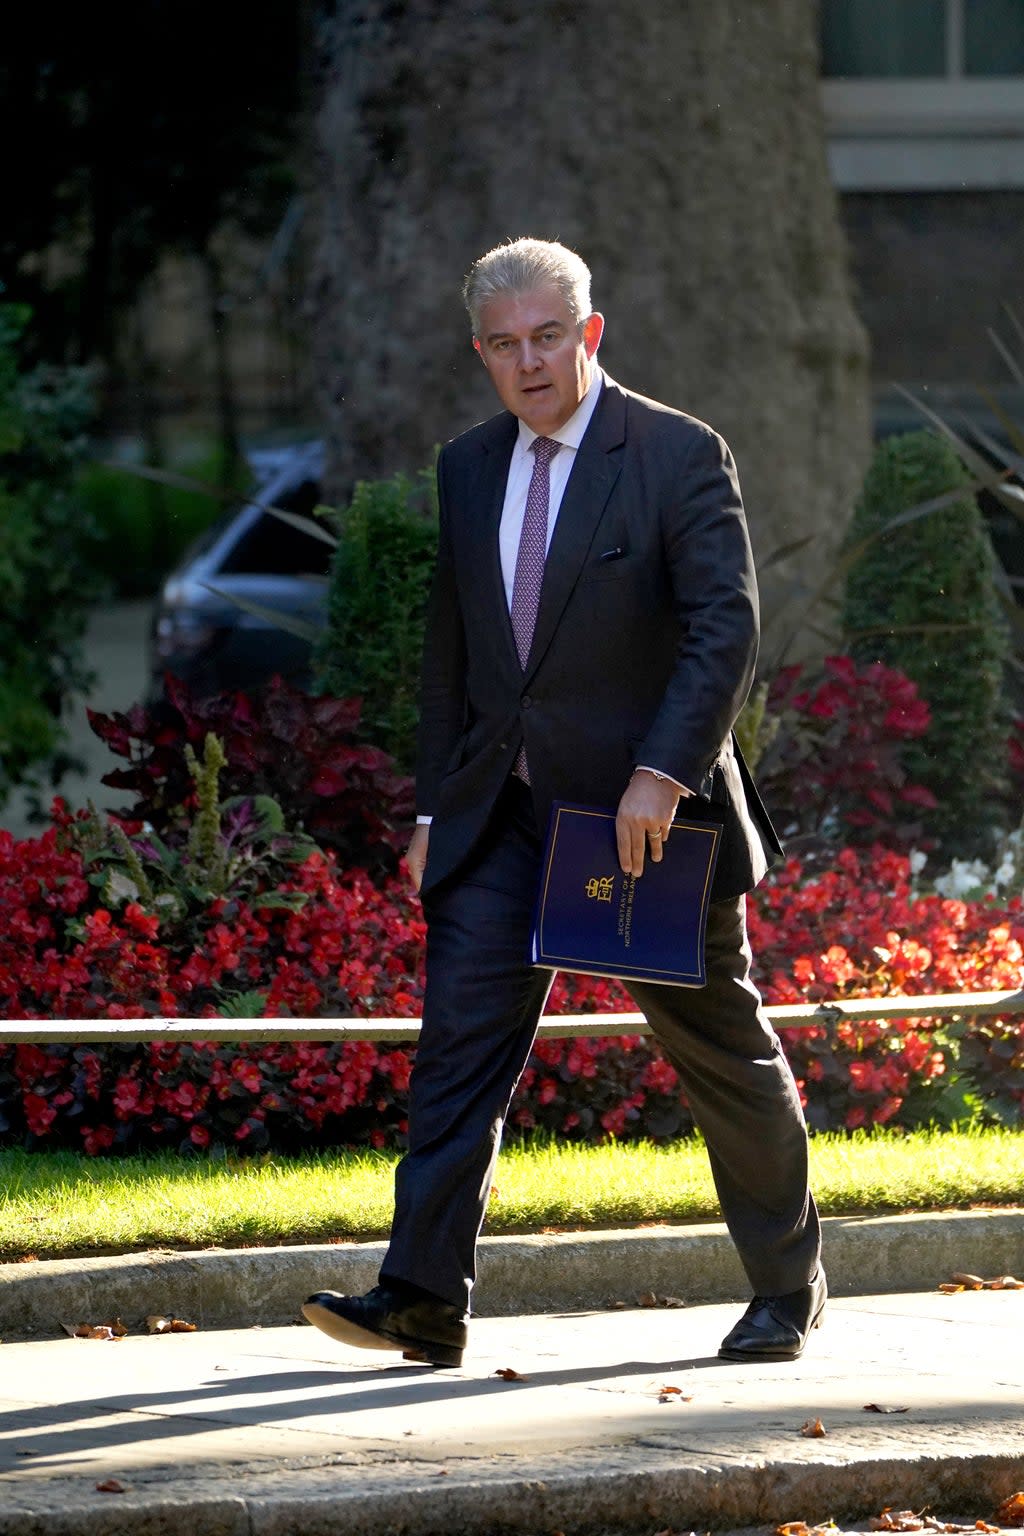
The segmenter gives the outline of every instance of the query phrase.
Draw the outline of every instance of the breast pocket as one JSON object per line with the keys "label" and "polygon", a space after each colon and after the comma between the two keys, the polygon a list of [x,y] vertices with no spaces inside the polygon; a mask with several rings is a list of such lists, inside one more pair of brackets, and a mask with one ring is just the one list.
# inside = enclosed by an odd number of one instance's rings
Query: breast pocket
{"label": "breast pocket", "polygon": [[628,579],[637,573],[639,563],[636,556],[625,555],[616,559],[600,560],[592,560],[583,570],[580,577],[580,585]]}

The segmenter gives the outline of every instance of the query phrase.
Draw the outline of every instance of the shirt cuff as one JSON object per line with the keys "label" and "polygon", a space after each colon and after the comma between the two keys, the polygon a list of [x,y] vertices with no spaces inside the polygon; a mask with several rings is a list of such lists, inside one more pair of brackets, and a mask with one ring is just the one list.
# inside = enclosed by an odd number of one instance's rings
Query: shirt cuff
{"label": "shirt cuff", "polygon": [[416,820],[416,824],[429,826],[431,823],[433,818],[429,815],[417,815]]}
{"label": "shirt cuff", "polygon": [[635,771],[646,771],[654,774],[657,778],[666,780],[679,790],[681,794],[688,796],[693,796],[694,792],[689,788],[675,779],[650,765],[638,764]]}

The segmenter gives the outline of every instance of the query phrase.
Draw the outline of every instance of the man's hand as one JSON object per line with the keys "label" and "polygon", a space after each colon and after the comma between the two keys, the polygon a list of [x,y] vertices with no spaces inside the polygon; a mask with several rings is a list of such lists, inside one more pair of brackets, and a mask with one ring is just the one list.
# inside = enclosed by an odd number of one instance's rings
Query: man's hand
{"label": "man's hand", "polygon": [[429,824],[423,823],[417,825],[407,849],[405,858],[411,883],[415,892],[419,892],[422,881],[427,854],[430,828]]}
{"label": "man's hand", "polygon": [[645,853],[649,846],[651,861],[661,862],[664,842],[667,838],[681,793],[687,793],[670,780],[657,778],[651,771],[638,769],[631,778],[619,804],[616,819],[616,835],[620,866],[625,874],[639,877],[643,872]]}

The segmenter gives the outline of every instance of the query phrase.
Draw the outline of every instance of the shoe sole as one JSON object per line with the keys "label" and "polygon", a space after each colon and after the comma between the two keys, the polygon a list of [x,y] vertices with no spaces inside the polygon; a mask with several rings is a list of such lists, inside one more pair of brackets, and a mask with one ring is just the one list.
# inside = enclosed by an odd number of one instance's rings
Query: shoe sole
{"label": "shoe sole", "polygon": [[335,1340],[357,1348],[380,1351],[397,1351],[403,1353],[403,1358],[440,1367],[457,1367],[462,1364],[463,1348],[423,1340],[372,1332],[316,1303],[304,1303],[301,1308],[302,1314],[311,1324]]}
{"label": "shoe sole", "polygon": [[765,1361],[771,1362],[794,1361],[802,1356],[808,1338],[813,1330],[821,1327],[826,1303],[823,1299],[822,1304],[809,1325],[804,1344],[799,1349],[792,1351],[763,1351],[753,1352],[720,1348],[717,1355],[721,1359],[743,1363]]}

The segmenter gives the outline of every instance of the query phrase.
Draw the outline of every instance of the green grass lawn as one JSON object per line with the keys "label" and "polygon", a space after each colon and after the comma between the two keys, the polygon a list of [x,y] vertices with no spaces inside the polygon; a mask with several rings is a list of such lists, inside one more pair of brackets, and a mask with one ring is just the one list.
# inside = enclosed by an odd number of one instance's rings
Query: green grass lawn
{"label": "green grass lawn", "polygon": [[[394,1154],[345,1153],[250,1162],[185,1159],[170,1155],[128,1159],[89,1158],[71,1153],[28,1153],[0,1150],[0,1259],[45,1258],[159,1247],[268,1244],[382,1237],[389,1228]],[[485,1230],[492,1233],[718,1220],[718,1209],[702,1143],[694,1139],[669,1146],[632,1145],[576,1146],[555,1143],[503,1151]],[[1021,1203],[1024,1186],[1024,1131],[976,1130],[959,1132],[880,1133],[816,1137],[812,1142],[812,1181],[822,1214],[869,1213]]]}

